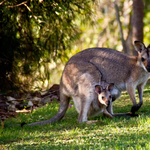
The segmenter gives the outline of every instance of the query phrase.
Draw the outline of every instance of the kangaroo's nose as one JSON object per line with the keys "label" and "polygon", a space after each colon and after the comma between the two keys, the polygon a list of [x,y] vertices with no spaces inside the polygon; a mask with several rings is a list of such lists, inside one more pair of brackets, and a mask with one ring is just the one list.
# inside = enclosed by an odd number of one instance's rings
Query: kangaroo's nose
{"label": "kangaroo's nose", "polygon": [[110,105],[110,101],[108,101],[108,105]]}

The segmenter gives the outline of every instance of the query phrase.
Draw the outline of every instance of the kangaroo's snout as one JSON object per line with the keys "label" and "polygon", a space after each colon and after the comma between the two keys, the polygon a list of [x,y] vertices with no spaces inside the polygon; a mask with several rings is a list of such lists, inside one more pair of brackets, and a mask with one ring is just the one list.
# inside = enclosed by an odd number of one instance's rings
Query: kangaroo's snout
{"label": "kangaroo's snout", "polygon": [[98,97],[99,103],[107,107],[108,106],[110,105],[110,102],[112,99],[110,95],[109,97],[107,92],[103,92],[99,94]]}
{"label": "kangaroo's snout", "polygon": [[107,104],[108,107],[110,105],[110,101],[108,99]]}
{"label": "kangaroo's snout", "polygon": [[110,101],[111,100],[107,99],[103,102],[106,104],[104,105],[108,107],[110,105]]}

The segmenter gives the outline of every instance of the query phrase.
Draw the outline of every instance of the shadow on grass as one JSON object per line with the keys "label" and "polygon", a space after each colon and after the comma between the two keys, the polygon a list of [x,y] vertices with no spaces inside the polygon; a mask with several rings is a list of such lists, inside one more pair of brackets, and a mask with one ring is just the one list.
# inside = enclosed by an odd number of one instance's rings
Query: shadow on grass
{"label": "shadow on grass", "polygon": [[[108,118],[102,117],[95,117],[91,120],[99,120],[105,123],[101,124],[101,123],[90,124],[90,125],[86,123],[79,124],[77,123],[77,119],[73,119],[75,120],[73,121],[69,119],[72,116],[68,116],[56,123],[50,125],[38,126],[26,126],[22,128],[20,127],[14,127],[14,132],[11,132],[5,135],[5,138],[1,139],[0,137],[0,144],[6,144],[17,143],[20,141],[26,141],[27,144],[29,140],[30,141],[31,141],[35,139],[35,133],[44,134],[46,135],[44,136],[37,137],[39,138],[37,139],[41,138],[43,142],[43,140],[48,139],[49,141],[53,141],[50,136],[50,132],[55,132],[56,136],[58,137],[63,132],[67,130],[78,130],[80,133],[80,131],[85,129],[90,131],[95,130],[95,126],[98,128],[96,129],[103,128],[104,128],[113,124],[115,125],[116,123],[119,128],[123,127],[122,122],[123,121],[128,121],[132,118],[131,117],[123,118],[124,117],[119,118],[115,118],[112,120]],[[78,116],[78,114],[77,113],[73,115],[77,118]],[[5,134],[5,128],[2,134],[1,132],[1,135],[2,137],[4,132]],[[47,138],[46,133],[47,134],[48,132],[49,136]],[[10,128],[9,126],[7,130],[11,129]],[[55,145],[51,147],[57,147]],[[27,136],[31,135],[30,137]],[[32,136],[33,133],[34,136]],[[29,146],[30,145],[26,146],[29,147]],[[31,148],[33,146],[32,144]],[[58,148],[60,146],[59,144]],[[22,147],[22,144],[21,145]]]}
{"label": "shadow on grass", "polygon": [[[150,139],[150,135],[147,133],[131,133],[127,132],[129,133],[117,133],[112,135],[108,135],[105,137],[98,137],[98,136],[93,139],[93,138],[88,136],[84,137],[77,137],[74,139],[64,139],[60,141],[62,142],[56,142],[56,144],[54,140],[48,140],[47,142],[48,137],[42,136],[38,137],[41,139],[45,140],[45,142],[35,142],[28,144],[22,144],[12,147],[15,149],[20,149],[18,150],[25,149],[39,150],[44,149],[63,149],[68,150],[77,149],[75,150],[82,149],[88,149],[97,148],[106,149],[110,148],[115,149],[117,148],[122,149],[136,149],[138,145],[139,148],[146,148],[148,144],[147,138],[148,139]],[[30,139],[25,139],[29,141],[33,139],[28,138]],[[141,137],[143,138],[140,138]]]}

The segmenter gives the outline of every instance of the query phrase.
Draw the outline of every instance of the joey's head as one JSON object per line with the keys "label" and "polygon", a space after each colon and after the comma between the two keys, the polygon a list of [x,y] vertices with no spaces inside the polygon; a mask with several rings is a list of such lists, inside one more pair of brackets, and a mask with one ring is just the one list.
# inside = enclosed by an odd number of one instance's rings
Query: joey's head
{"label": "joey's head", "polygon": [[95,86],[95,91],[98,95],[98,101],[101,107],[103,105],[107,107],[110,103],[112,101],[111,90],[113,89],[114,85],[112,82],[111,84],[110,84],[104,88],[102,86],[98,85]]}
{"label": "joey's head", "polygon": [[137,41],[135,41],[134,44],[135,48],[138,53],[138,62],[139,60],[145,70],[148,72],[150,72],[150,44],[147,48],[144,44],[144,43]]}

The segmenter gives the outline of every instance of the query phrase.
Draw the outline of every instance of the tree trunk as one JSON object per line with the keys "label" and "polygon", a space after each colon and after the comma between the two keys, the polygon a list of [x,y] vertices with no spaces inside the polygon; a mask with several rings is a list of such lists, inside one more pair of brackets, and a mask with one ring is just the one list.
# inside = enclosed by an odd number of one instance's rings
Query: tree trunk
{"label": "tree trunk", "polygon": [[[143,42],[143,23],[144,11],[143,13],[144,7],[143,0],[133,0],[133,9],[132,24],[132,43],[137,40]],[[134,56],[136,54],[134,49],[133,52]]]}

